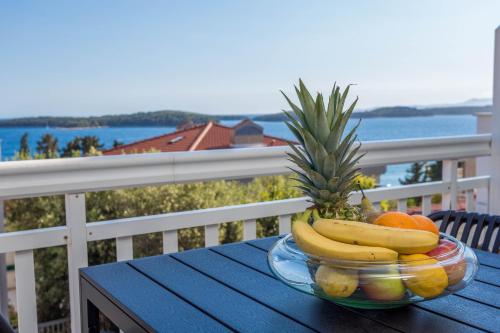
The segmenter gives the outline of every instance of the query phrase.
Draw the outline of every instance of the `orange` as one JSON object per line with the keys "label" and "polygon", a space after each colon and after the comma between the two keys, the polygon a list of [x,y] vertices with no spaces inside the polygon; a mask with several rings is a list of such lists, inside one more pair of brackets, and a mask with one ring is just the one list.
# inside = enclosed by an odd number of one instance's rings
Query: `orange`
{"label": "orange", "polygon": [[417,221],[418,227],[417,229],[422,230],[433,232],[439,236],[439,230],[438,228],[432,220],[427,217],[423,215],[412,215],[411,217]]}
{"label": "orange", "polygon": [[390,211],[392,212],[387,212],[379,216],[373,223],[373,224],[390,227],[409,229],[419,229],[418,225],[416,220],[409,215],[405,213],[394,211]]}

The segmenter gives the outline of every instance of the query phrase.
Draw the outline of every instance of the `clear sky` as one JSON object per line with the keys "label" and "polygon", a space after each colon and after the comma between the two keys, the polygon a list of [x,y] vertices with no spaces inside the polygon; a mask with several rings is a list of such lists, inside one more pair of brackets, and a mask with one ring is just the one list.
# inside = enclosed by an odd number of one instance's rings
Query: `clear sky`
{"label": "clear sky", "polygon": [[0,117],[43,115],[66,115],[70,116],[127,113],[150,110],[175,109],[216,114],[277,112],[286,105],[279,93],[280,88],[290,93],[293,84],[301,76],[312,90],[328,91],[335,80],[342,84],[357,83],[354,91],[360,98],[360,106],[364,108],[389,105],[416,105],[460,102],[472,98],[491,97],[492,81],[494,29],[500,24],[500,0],[466,1],[455,0],[403,1],[396,0],[338,1],[251,0],[247,1],[151,1],[0,1]]}

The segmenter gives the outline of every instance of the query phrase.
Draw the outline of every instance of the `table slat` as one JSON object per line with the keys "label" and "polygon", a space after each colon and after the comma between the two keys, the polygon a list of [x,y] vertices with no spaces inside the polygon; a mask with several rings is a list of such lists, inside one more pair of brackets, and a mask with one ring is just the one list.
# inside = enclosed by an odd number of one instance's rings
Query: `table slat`
{"label": "table slat", "polygon": [[474,281],[464,289],[456,293],[458,295],[474,300],[490,305],[495,307],[500,308],[500,288],[489,284],[478,281]]}
{"label": "table slat", "polygon": [[254,240],[245,242],[246,243],[262,249],[266,251],[268,251],[271,247],[271,246],[275,244],[275,242],[281,238],[280,236],[274,236],[276,237],[271,237],[259,239]]}
{"label": "table slat", "polygon": [[497,254],[484,251],[475,249],[473,249],[473,250],[478,258],[480,264],[494,267],[500,269],[500,254]]}
{"label": "table slat", "polygon": [[445,297],[418,303],[415,306],[430,310],[458,321],[463,322],[478,328],[489,331],[500,331],[500,310],[496,308],[470,300],[459,297],[455,295],[450,295]]}
{"label": "table slat", "polygon": [[175,293],[233,329],[242,332],[311,332],[311,330],[292,319],[282,315],[272,309],[254,301],[235,290],[221,284],[201,273],[168,256],[164,255],[137,260],[130,262],[132,266],[169,290]]}
{"label": "table slat", "polygon": [[379,332],[395,331],[368,319],[361,317],[349,310],[318,298],[288,287],[284,284],[277,280],[234,261],[212,251],[206,250],[192,251],[173,255],[179,260],[217,280],[274,309],[289,316],[318,331],[335,331],[364,332],[367,326]]}
{"label": "table slat", "polygon": [[489,266],[481,265],[480,264],[477,274],[475,278],[475,280],[491,284],[500,287],[500,269],[497,269]]}
{"label": "table slat", "polygon": [[131,317],[142,326],[151,331],[164,332],[177,331],[181,328],[187,332],[226,332],[230,330],[172,293],[152,281],[123,262],[90,267],[82,270],[82,276],[114,302]]}

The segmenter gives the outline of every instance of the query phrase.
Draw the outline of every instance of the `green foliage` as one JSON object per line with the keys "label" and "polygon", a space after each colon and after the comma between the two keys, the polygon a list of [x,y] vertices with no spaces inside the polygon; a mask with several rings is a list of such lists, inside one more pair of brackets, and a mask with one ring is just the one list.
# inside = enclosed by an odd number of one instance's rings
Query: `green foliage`
{"label": "green foliage", "polygon": [[442,180],[442,161],[434,161],[436,162],[431,162],[427,164],[427,179],[430,181],[437,181]]}
{"label": "green foliage", "polygon": [[[67,264],[66,249],[63,247],[52,247],[54,248],[41,249],[35,251],[35,268],[38,311],[38,315],[41,321],[56,319],[68,316],[68,297]],[[41,197],[17,200],[12,200],[6,201],[5,206],[6,229],[9,231],[15,231],[41,228],[64,225],[65,224],[64,201],[60,195],[56,197]]]}
{"label": "green foliage", "polygon": [[[87,220],[91,222],[180,211],[193,210],[238,204],[296,197],[300,194],[291,184],[291,180],[284,176],[265,177],[246,182],[230,181],[218,181],[206,183],[181,184],[91,193],[86,193]],[[38,315],[39,321],[46,321],[69,316],[68,299],[67,266],[66,248],[62,247],[35,250],[35,262]],[[64,202],[63,196],[44,197],[6,201],[6,224],[9,231],[23,230],[65,225]],[[88,252],[89,264],[93,265],[116,260],[114,239],[89,243]],[[134,237],[134,253],[136,257],[158,254],[162,251],[161,235],[152,234]],[[204,246],[204,227],[180,229],[178,233],[180,251]],[[242,222],[223,223],[218,231],[221,244],[242,240]],[[258,220],[258,237],[277,235],[277,218],[267,218]]]}
{"label": "green foliage", "polygon": [[104,146],[100,141],[98,137],[96,136],[84,136],[81,141],[81,148],[83,155],[85,155],[89,153],[93,150],[101,150]]}
{"label": "green foliage", "polygon": [[418,162],[412,163],[409,169],[407,169],[407,174],[404,179],[399,180],[402,185],[414,184],[432,181],[438,181],[442,179],[442,161],[436,161],[432,162]]}
{"label": "green foliage", "polygon": [[400,184],[405,185],[421,183],[427,181],[426,167],[426,163],[424,162],[416,162],[411,164],[410,169],[407,170],[407,174],[404,179],[399,179]]}
{"label": "green foliage", "polygon": [[371,176],[367,176],[362,174],[358,174],[355,180],[363,190],[368,189],[375,188],[376,186],[376,180],[375,178]]}
{"label": "green foliage", "polygon": [[[442,161],[436,161],[432,162],[418,162],[412,163],[410,168],[407,170],[407,174],[404,179],[399,180],[402,185],[414,184],[432,181],[438,181],[442,179]],[[415,198],[408,198],[408,206],[411,207],[420,206],[422,200],[420,196]],[[437,194],[432,196],[432,203],[437,203],[441,202],[441,195]]]}
{"label": "green foliage", "polygon": [[58,139],[56,138],[52,135],[47,133],[43,135],[39,141],[37,141],[37,152],[45,158],[54,158],[58,157]]}
{"label": "green foliage", "polygon": [[[272,176],[243,181],[217,181],[202,183],[180,184],[86,193],[87,221],[92,222],[132,217],[201,209],[248,203],[285,199],[300,196],[300,191],[295,188],[296,182],[285,176]],[[35,251],[35,265],[38,317],[39,321],[48,321],[69,316],[68,297],[67,256],[65,247],[54,247]],[[25,199],[9,200],[5,202],[6,227],[8,231],[26,230],[65,225],[64,196],[53,196]],[[88,256],[90,265],[116,261],[115,243],[114,239],[88,243]],[[162,239],[160,234],[150,234],[134,237],[134,256],[139,257],[162,253]],[[180,251],[204,246],[204,227],[182,229],[178,231],[179,247]],[[221,224],[219,231],[219,239],[222,244],[241,240],[243,228],[241,221]],[[278,235],[278,225],[276,216],[257,220],[257,237]],[[375,181],[367,177],[362,177],[362,183],[368,186]]]}
{"label": "green foliage", "polygon": [[23,134],[20,140],[20,142],[19,155],[25,158],[29,157],[31,154],[29,146],[29,137],[27,132]]}
{"label": "green foliage", "polygon": [[17,327],[18,325],[18,318],[17,313],[15,308],[12,304],[8,304],[8,320],[12,327]]}
{"label": "green foliage", "polygon": [[113,142],[112,147],[115,148],[119,146],[124,145],[124,142],[120,141],[115,139],[114,141],[113,139]]}
{"label": "green foliage", "polygon": [[78,136],[76,136],[66,144],[61,153],[61,157],[76,157],[81,156],[81,138]]}
{"label": "green foliage", "polygon": [[68,142],[66,146],[62,151],[61,156],[64,157],[76,157],[90,155],[95,155],[95,151],[101,150],[104,146],[100,141],[97,136],[86,136],[82,137],[76,136],[72,140]]}

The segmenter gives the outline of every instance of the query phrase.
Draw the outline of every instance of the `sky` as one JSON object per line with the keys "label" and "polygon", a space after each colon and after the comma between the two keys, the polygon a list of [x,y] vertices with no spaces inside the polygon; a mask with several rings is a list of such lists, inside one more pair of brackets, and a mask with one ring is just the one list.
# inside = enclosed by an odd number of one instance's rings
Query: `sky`
{"label": "sky", "polygon": [[214,114],[251,114],[280,112],[286,105],[279,91],[292,95],[293,86],[301,77],[312,91],[329,92],[333,83],[354,84],[353,95],[359,96],[359,108],[399,105],[424,105],[462,102],[469,99],[492,97],[494,29],[500,25],[500,1],[425,0],[413,1],[382,0],[334,1],[261,0],[243,1],[166,1],[89,0],[85,1],[0,1],[0,117],[51,115],[56,116],[81,116],[130,113],[140,111],[171,109]]}

